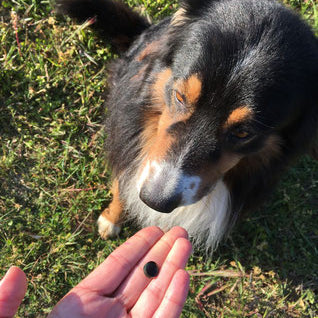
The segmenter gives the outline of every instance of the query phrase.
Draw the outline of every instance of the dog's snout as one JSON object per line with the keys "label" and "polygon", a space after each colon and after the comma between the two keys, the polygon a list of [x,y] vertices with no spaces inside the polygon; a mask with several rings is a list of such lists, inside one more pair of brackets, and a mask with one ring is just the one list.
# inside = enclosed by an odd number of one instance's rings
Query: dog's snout
{"label": "dog's snout", "polygon": [[142,201],[150,207],[155,210],[160,212],[169,213],[179,206],[182,198],[182,192],[179,186],[180,176],[179,170],[174,167],[166,162],[159,164],[154,161],[148,163],[141,175],[142,180],[140,182],[139,196]]}
{"label": "dog's snout", "polygon": [[139,181],[139,196],[142,201],[151,208],[160,212],[169,213],[180,206],[191,204],[195,202],[197,197],[199,187],[201,181],[199,177],[186,175],[177,167],[172,164],[166,162],[159,164],[156,162],[148,162],[141,174]]}
{"label": "dog's snout", "polygon": [[181,196],[180,194],[172,193],[166,196],[163,195],[163,191],[161,191],[156,187],[150,187],[146,185],[141,188],[139,195],[140,199],[148,206],[153,209],[159,212],[168,213],[172,212],[173,210],[179,206],[181,200]]}

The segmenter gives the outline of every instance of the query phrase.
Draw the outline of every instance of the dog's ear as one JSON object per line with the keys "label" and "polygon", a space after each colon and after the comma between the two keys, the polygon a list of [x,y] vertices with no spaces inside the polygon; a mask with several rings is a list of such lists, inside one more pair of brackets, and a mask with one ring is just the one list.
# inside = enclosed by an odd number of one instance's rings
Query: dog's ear
{"label": "dog's ear", "polygon": [[184,33],[183,32],[185,26],[192,21],[197,20],[200,16],[204,14],[209,7],[214,3],[222,0],[179,0],[179,8],[172,17],[167,34],[166,33],[167,39],[161,47],[160,54],[162,60],[167,66],[171,65],[172,61],[172,57],[175,50],[178,46],[183,40]]}
{"label": "dog's ear", "polygon": [[192,13],[197,13],[202,10],[208,6],[213,2],[217,2],[221,0],[180,0],[179,5],[180,3],[180,7],[186,10],[187,12]]}
{"label": "dog's ear", "polygon": [[217,2],[221,0],[180,0],[179,4],[180,8],[177,11],[172,18],[172,22],[171,25],[174,26],[181,26],[186,23],[186,21],[190,20],[199,16],[206,11],[208,7],[210,7],[213,2]]}

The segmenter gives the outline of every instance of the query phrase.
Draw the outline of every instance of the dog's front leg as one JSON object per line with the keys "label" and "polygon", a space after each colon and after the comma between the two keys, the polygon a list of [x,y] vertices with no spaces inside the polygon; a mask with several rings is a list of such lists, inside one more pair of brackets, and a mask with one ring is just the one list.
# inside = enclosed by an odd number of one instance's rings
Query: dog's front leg
{"label": "dog's front leg", "polygon": [[102,212],[97,221],[98,225],[98,229],[100,236],[104,239],[111,237],[117,236],[121,229],[120,223],[121,219],[121,215],[123,211],[123,205],[120,199],[119,194],[119,186],[118,181],[116,178],[113,183],[112,188],[113,199],[109,206]]}

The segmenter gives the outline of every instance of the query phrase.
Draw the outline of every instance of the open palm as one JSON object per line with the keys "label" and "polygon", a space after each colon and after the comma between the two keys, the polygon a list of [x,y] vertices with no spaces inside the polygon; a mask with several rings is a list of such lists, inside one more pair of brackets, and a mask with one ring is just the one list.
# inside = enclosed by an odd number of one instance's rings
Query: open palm
{"label": "open palm", "polygon": [[[172,318],[180,316],[188,291],[189,277],[184,267],[191,252],[191,245],[187,239],[186,231],[177,226],[165,234],[157,227],[149,227],[140,231],[128,240],[111,254],[105,261],[66,295],[55,307],[49,317],[54,318],[74,317],[79,318],[112,317],[116,318],[127,317],[159,317]],[[161,270],[156,278],[147,278],[143,271],[143,266],[149,261],[155,261]]]}

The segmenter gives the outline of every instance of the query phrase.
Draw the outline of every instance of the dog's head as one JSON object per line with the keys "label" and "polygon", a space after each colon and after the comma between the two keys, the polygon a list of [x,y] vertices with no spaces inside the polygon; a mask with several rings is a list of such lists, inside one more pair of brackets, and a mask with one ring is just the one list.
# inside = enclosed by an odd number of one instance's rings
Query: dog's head
{"label": "dog's head", "polygon": [[[312,122],[317,111],[318,45],[309,28],[294,14],[275,2],[252,0],[225,0],[221,1],[185,1],[172,19],[167,33],[160,40],[160,67],[153,80],[151,104],[145,113],[141,155],[142,159],[138,185],[141,199],[150,207],[161,212],[170,212],[179,206],[193,204],[212,191],[217,181],[225,177],[248,161],[255,170],[270,164],[274,158],[302,151],[313,134]],[[151,46],[158,45],[153,43],[148,48],[149,52],[154,50]]]}

